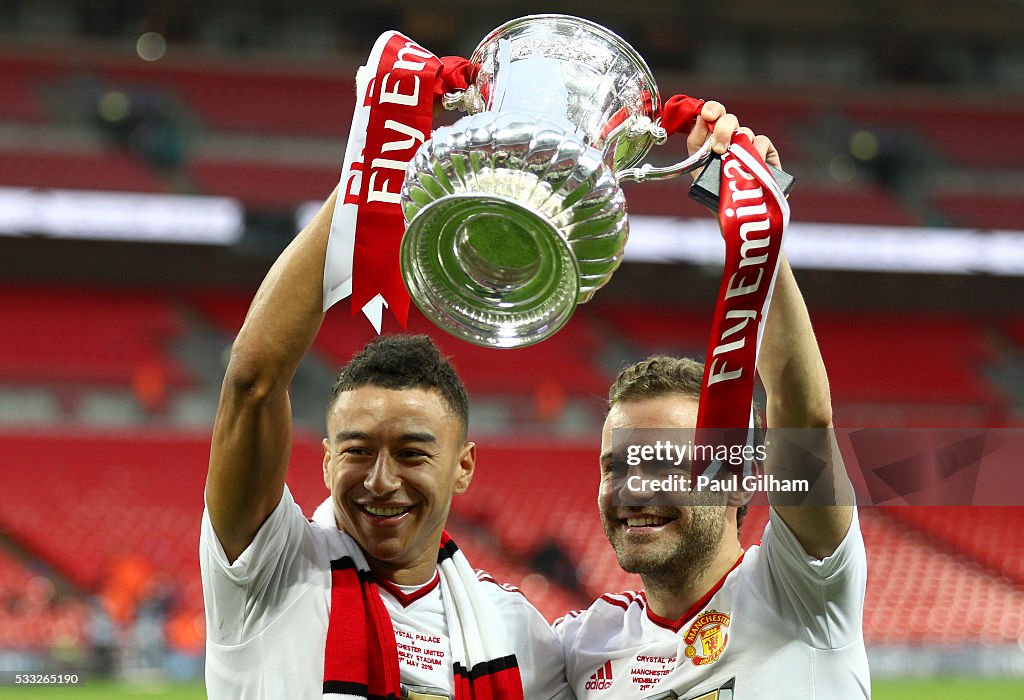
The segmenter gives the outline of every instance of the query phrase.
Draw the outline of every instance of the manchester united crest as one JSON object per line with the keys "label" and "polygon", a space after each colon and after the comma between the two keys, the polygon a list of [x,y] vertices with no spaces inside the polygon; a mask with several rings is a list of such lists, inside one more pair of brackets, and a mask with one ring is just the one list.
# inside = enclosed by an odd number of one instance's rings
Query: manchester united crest
{"label": "manchester united crest", "polygon": [[710,664],[717,660],[724,651],[729,639],[728,630],[731,620],[730,614],[709,610],[695,619],[684,637],[685,646],[684,651],[685,656],[696,666],[701,666]]}

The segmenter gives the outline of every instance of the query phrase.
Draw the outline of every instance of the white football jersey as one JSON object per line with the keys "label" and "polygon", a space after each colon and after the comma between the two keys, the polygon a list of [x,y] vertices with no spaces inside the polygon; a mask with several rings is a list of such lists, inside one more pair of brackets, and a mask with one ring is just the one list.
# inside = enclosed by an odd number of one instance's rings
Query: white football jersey
{"label": "white football jersey", "polygon": [[663,698],[733,698],[737,700],[847,700],[870,697],[870,682],[862,626],[867,570],[865,550],[856,512],[847,536],[832,555],[820,561],[808,556],[780,516],[773,509],[760,545],[749,547],[731,571],[677,621],[664,619],[651,612],[643,593],[605,594],[584,611],[567,615],[553,625],[562,641],[569,683],[580,700]]}
{"label": "white football jersey", "polygon": [[[206,680],[208,695],[213,700],[309,699],[322,697],[325,647],[330,611],[331,583],[330,560],[339,556],[340,534],[331,516],[329,522],[307,521],[286,487],[280,503],[261,527],[251,545],[230,565],[205,511],[200,538],[200,561],[206,611],[207,637]],[[385,581],[379,587],[395,631],[402,683],[415,689],[432,689],[451,696],[453,689],[451,650],[438,576],[423,586],[401,586]],[[558,641],[541,614],[519,593],[484,576],[483,592],[492,614],[500,617],[513,642],[526,699],[571,698],[565,677],[563,659]]]}

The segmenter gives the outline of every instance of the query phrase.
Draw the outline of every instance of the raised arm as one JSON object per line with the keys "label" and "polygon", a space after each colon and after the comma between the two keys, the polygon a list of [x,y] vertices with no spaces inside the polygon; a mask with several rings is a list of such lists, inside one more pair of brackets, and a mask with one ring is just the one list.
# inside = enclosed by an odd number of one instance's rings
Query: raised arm
{"label": "raised arm", "polygon": [[[770,436],[775,429],[815,429],[791,431],[802,449],[783,448],[781,454],[767,460],[766,470],[780,477],[807,478],[813,485],[815,502],[837,505],[773,505],[809,555],[823,558],[833,553],[846,534],[852,520],[853,504],[852,488],[832,433],[832,411],[828,379],[805,304],[785,255],[781,259],[758,362],[758,371],[767,393],[767,424]],[[794,445],[792,439],[784,439],[785,444]]]}
{"label": "raised arm", "polygon": [[335,191],[307,227],[291,243],[273,265],[256,294],[243,325],[232,346],[230,358],[223,384],[213,434],[209,469],[206,485],[206,502],[213,526],[228,558],[233,562],[250,544],[261,525],[277,505],[282,495],[291,447],[292,419],[287,387],[322,324],[322,284],[326,250],[336,198]]}
{"label": "raised arm", "polygon": [[[770,453],[765,469],[780,478],[809,478],[813,485],[816,502],[847,504],[818,506],[773,504],[809,555],[821,558],[830,555],[844,538],[852,519],[853,491],[832,434],[832,411],[828,379],[806,307],[785,254],[781,256],[773,297],[767,319],[758,362],[758,372],[767,394],[767,425],[769,429],[812,428],[821,430],[792,433],[806,450],[786,449]],[[708,101],[703,106],[695,125],[688,136],[687,147],[692,154],[709,136],[708,124],[714,124],[713,149],[721,155],[727,150],[733,134],[740,128],[738,119],[719,102]],[[768,164],[781,168],[780,156],[768,137],[743,129],[752,139],[755,147]],[[807,452],[816,454],[816,458],[803,459]]]}

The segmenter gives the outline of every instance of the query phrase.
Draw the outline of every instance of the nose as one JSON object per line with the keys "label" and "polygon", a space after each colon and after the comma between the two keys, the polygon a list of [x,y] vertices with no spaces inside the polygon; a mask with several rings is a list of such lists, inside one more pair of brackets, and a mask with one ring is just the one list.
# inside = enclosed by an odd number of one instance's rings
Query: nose
{"label": "nose", "polygon": [[382,450],[378,454],[371,468],[367,473],[363,483],[364,487],[373,495],[382,497],[390,494],[399,489],[400,483],[398,476],[398,466],[388,453]]}
{"label": "nose", "polygon": [[622,506],[641,506],[645,504],[655,495],[650,486],[652,475],[645,465],[630,467],[624,476],[617,495]]}
{"label": "nose", "polygon": [[636,507],[645,505],[654,494],[650,487],[649,482],[651,475],[641,467],[635,466],[630,466],[615,475],[608,481],[602,483],[602,495],[606,500],[608,505],[614,507]]}

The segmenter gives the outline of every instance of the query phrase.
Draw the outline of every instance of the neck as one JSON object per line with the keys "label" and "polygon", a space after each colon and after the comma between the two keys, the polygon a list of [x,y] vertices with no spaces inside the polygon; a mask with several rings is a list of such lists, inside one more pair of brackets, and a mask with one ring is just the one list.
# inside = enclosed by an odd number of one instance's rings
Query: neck
{"label": "neck", "polygon": [[434,550],[434,555],[430,560],[410,565],[394,565],[388,562],[381,562],[368,557],[368,563],[372,573],[376,578],[390,581],[399,585],[420,585],[425,584],[432,580],[437,569],[436,550]]}
{"label": "neck", "polygon": [[640,574],[650,611],[660,617],[670,620],[677,620],[696,603],[733,568],[743,551],[733,529],[731,539],[722,543],[710,560],[699,566],[677,566],[663,571]]}
{"label": "neck", "polygon": [[[427,583],[432,579],[437,568],[437,560],[443,529],[439,527],[436,532],[429,540],[430,544],[421,551],[410,561],[401,562],[384,560],[374,557],[365,545],[357,539],[353,538],[364,554],[371,572],[376,578],[390,581],[399,585],[418,585]],[[347,532],[336,512],[335,517],[335,523],[339,530]]]}

